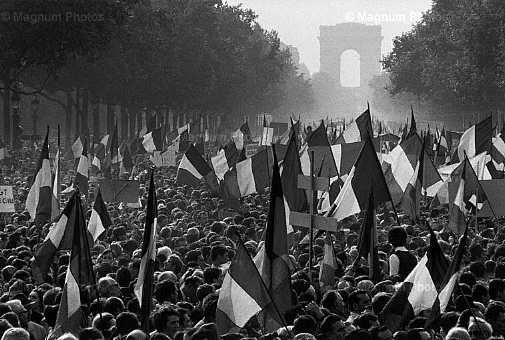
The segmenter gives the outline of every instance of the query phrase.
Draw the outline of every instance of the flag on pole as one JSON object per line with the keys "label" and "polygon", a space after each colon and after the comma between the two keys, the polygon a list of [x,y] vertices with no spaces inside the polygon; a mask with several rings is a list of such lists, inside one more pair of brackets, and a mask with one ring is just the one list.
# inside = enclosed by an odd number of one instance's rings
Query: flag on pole
{"label": "flag on pole", "polygon": [[154,268],[156,257],[156,235],[157,217],[158,215],[156,193],[154,183],[154,168],[151,173],[148,200],[146,210],[146,216],[143,241],[141,251],[141,260],[138,278],[134,288],[135,295],[140,305],[142,318],[141,323],[141,329],[147,334],[149,334],[149,327],[152,298]]}
{"label": "flag on pole", "polygon": [[369,134],[373,136],[371,117],[369,107],[365,111],[346,127],[344,132],[342,134],[337,140],[337,144],[348,143],[352,143],[366,140],[366,135]]}
{"label": "flag on pole", "polygon": [[483,203],[488,199],[467,157],[465,157],[464,160],[460,166],[462,167],[459,179],[453,182],[458,187],[454,199],[450,204],[449,211],[449,219],[447,228],[458,235],[462,235],[464,231],[465,219],[470,211],[471,212],[476,213],[481,208]]}
{"label": "flag on pole", "polygon": [[100,188],[98,188],[97,193],[93,207],[91,213],[88,224],[88,229],[94,241],[96,241],[101,234],[109,227],[113,224],[112,223],[106,206],[104,202],[102,197]]}
{"label": "flag on pole", "polygon": [[289,217],[289,211],[300,212],[304,212],[308,211],[308,199],[305,189],[298,189],[298,175],[303,174],[298,151],[297,138],[293,129],[290,137],[287,150],[283,161],[281,179],[285,202],[286,202],[286,216]]}
{"label": "flag on pole", "polygon": [[326,231],[326,234],[324,248],[324,254],[319,273],[319,282],[320,286],[323,290],[328,289],[333,289],[335,285],[335,271],[337,268],[337,262],[335,257],[335,253],[333,248],[331,235],[329,231]]}
{"label": "flag on pole", "polygon": [[237,147],[237,142],[230,141],[221,148],[217,155],[211,158],[211,162],[215,172],[217,176],[222,181],[226,172],[233,167],[237,163],[239,156],[239,150]]}
{"label": "flag on pole", "polygon": [[242,124],[240,128],[235,131],[232,136],[232,139],[234,143],[237,150],[239,150],[243,149],[244,145],[244,144],[249,143],[252,141],[250,129],[249,128],[247,118],[246,121]]}
{"label": "flag on pole", "polygon": [[492,150],[492,116],[489,116],[482,121],[466,130],[461,137],[457,150],[457,153],[459,160],[463,160],[466,154],[467,157],[471,158],[485,151],[491,154]]}
{"label": "flag on pole", "polygon": [[52,175],[50,166],[48,140],[49,130],[48,128],[33,178],[29,192],[27,196],[25,206],[31,217],[37,226],[45,223],[58,215],[59,211],[56,198],[53,194],[52,185]]}
{"label": "flag on pole", "polygon": [[358,241],[358,246],[359,256],[367,260],[369,265],[369,278],[375,283],[379,282],[381,277],[381,270],[379,265],[377,232],[376,217],[374,197],[373,185],[370,185],[369,197],[365,215],[360,230]]}
{"label": "flag on pole", "polygon": [[[61,187],[60,164],[60,154],[61,150],[60,145],[60,125],[58,125],[58,144],[57,151],[55,156],[54,165],[54,172],[55,174],[53,184],[53,195],[56,199],[56,207],[58,210],[58,214],[59,214],[61,198]],[[52,219],[58,217],[54,215]],[[51,209],[54,211],[57,209]]]}
{"label": "flag on pole", "polygon": [[326,128],[322,120],[320,126],[312,133],[308,139],[307,143],[308,147],[308,158],[311,159],[311,153],[314,152],[314,172],[319,174],[323,177],[333,177],[338,176],[338,172],[326,132]]}
{"label": "flag on pole", "polygon": [[71,148],[74,158],[80,158],[81,154],[82,154],[83,146],[80,135],[76,140],[71,147]]}
{"label": "flag on pole", "polygon": [[130,173],[132,171],[134,164],[131,156],[130,149],[127,144],[125,140],[121,146],[119,150],[121,162],[120,160],[120,166],[119,175],[122,175],[126,173]]}
{"label": "flag on pole", "polygon": [[89,168],[88,149],[87,151],[88,145],[88,140],[86,137],[78,165],[75,180],[75,182],[79,189],[79,191],[87,197],[88,193]]}
{"label": "flag on pole", "polygon": [[432,308],[438,295],[437,287],[440,287],[448,270],[449,265],[444,253],[441,248],[434,233],[430,227],[430,243],[426,253],[416,266],[401,285],[383,309],[379,316],[381,323],[388,327],[393,332],[395,332],[405,325],[422,311]]}
{"label": "flag on pole", "polygon": [[334,202],[332,204],[326,216],[333,217],[339,221],[347,217],[360,212],[366,209],[368,201],[368,194],[370,191],[370,185],[374,186],[373,187],[375,206],[377,206],[388,201],[392,201],[391,196],[382,171],[381,166],[371,139],[370,135],[368,135],[361,151],[342,188]]}
{"label": "flag on pole", "polygon": [[176,180],[177,185],[181,185],[198,186],[203,177],[206,181],[213,173],[213,172],[210,166],[192,144],[191,144],[186,151],[179,164]]}
{"label": "flag on pole", "polygon": [[413,108],[411,105],[411,123],[409,131],[406,137],[406,139],[407,139],[415,134],[417,134],[417,127],[414,115]]}
{"label": "flag on pole", "polygon": [[163,147],[162,130],[161,126],[144,135],[143,138],[142,144],[146,152],[150,153],[156,151],[161,151]]}
{"label": "flag on pole", "polygon": [[86,228],[84,213],[82,208],[79,190],[77,189],[73,196],[71,214],[70,219],[76,223],[71,226],[72,231],[70,259],[66,274],[65,282],[57,315],[54,333],[58,336],[68,332],[77,335],[85,318],[81,310],[80,288],[86,286],[95,284],[95,277],[93,271],[93,266],[90,252],[89,235]]}
{"label": "flag on pole", "polygon": [[260,142],[259,145],[262,146],[269,146],[272,144],[274,129],[269,127],[268,123],[266,119],[266,117],[264,114],[263,119],[263,127],[262,134],[260,138]]}
{"label": "flag on pole", "polygon": [[419,153],[419,157],[413,174],[407,185],[403,195],[399,203],[400,206],[405,213],[412,218],[412,219],[416,224],[419,220],[420,216],[420,212],[421,194],[423,186],[423,175],[425,155],[425,149],[426,145],[423,141],[421,149]]}
{"label": "flag on pole", "polygon": [[466,251],[469,228],[467,224],[463,237],[460,238],[459,244],[454,257],[450,264],[441,286],[440,286],[438,295],[431,309],[431,311],[427,321],[426,320],[425,328],[429,328],[440,315],[445,312],[456,283],[459,279],[461,272],[461,266]]}
{"label": "flag on pole", "polygon": [[75,226],[82,222],[76,219],[80,216],[75,211],[77,208],[77,204],[75,201],[78,194],[77,189],[72,195],[56,221],[51,227],[43,243],[34,256],[34,260],[32,263],[32,272],[35,284],[43,283],[49,271],[55,255],[58,250],[66,250],[71,249],[74,226]]}
{"label": "flag on pole", "polygon": [[241,239],[237,243],[237,252],[229,267],[222,284],[217,305],[216,316],[216,322],[218,334],[221,335],[226,333],[237,332],[246,325],[250,318],[260,312],[271,301],[263,285],[262,280],[254,263],[250,257]]}
{"label": "flag on pole", "polygon": [[290,260],[288,251],[286,221],[284,203],[284,197],[277,159],[274,151],[273,173],[271,186],[269,212],[265,232],[265,242],[256,255],[254,259],[255,264],[273,299],[274,300],[264,307],[258,318],[259,322],[267,332],[275,331],[286,324],[284,320],[278,315],[277,309],[283,317],[286,311],[292,307],[291,294],[291,279],[289,266],[288,264]]}

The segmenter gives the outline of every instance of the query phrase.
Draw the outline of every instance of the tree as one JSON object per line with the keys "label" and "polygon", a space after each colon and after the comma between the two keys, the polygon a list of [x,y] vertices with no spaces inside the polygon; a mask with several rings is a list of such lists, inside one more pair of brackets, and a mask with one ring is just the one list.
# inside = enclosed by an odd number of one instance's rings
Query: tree
{"label": "tree", "polygon": [[18,82],[26,72],[35,66],[42,66],[45,72],[45,76],[40,82],[40,86],[33,93],[41,91],[50,77],[74,56],[85,56],[90,59],[96,59],[102,50],[106,48],[114,37],[118,27],[127,15],[127,3],[120,0],[92,0],[88,1],[72,0],[61,1],[51,0],[33,0],[27,1],[7,0],[0,3],[0,11],[3,15],[0,27],[0,88],[3,97],[4,111],[4,138],[10,142],[10,103],[9,99],[11,91],[18,91],[22,94],[28,94],[16,87]]}
{"label": "tree", "polygon": [[504,72],[505,60],[503,50],[505,46],[505,7],[502,2],[474,0],[435,0],[432,8],[412,30],[395,39],[393,50],[383,61],[384,68],[390,73],[392,86],[389,91],[394,95],[404,92],[415,94],[427,102],[464,111],[487,113],[491,110],[504,109],[503,99],[505,92]]}

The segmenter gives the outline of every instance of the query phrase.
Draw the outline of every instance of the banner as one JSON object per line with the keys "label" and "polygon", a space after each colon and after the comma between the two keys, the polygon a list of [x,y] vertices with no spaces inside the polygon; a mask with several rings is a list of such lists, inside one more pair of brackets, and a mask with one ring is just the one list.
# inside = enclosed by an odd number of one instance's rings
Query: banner
{"label": "banner", "polygon": [[5,213],[14,213],[15,211],[14,203],[13,190],[12,186],[0,186],[0,212]]}
{"label": "banner", "polygon": [[105,202],[113,202],[134,203],[138,203],[139,199],[140,181],[118,180],[112,180],[98,179],[97,181],[100,187],[102,196]]}

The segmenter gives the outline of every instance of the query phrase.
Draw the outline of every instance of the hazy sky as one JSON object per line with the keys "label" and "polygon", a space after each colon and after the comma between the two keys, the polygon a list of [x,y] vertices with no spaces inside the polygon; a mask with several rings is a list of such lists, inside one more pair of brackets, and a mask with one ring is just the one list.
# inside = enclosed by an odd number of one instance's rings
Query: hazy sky
{"label": "hazy sky", "polygon": [[393,38],[410,29],[413,24],[420,18],[421,14],[431,7],[431,0],[229,0],[225,1],[232,5],[243,4],[243,7],[253,9],[258,16],[257,20],[265,29],[277,31],[281,40],[285,43],[297,47],[299,51],[301,62],[305,63],[311,73],[319,71],[319,43],[318,38],[320,25],[332,25],[345,22],[358,22],[369,25],[381,24],[382,28],[382,53],[385,54],[391,50]]}

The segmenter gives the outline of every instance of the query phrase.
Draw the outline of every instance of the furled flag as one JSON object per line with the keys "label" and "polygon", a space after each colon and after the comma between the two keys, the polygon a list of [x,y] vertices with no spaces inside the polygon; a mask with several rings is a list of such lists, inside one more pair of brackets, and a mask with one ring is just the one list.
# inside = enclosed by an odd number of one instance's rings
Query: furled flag
{"label": "furled flag", "polygon": [[71,235],[71,248],[70,257],[60,303],[58,311],[54,330],[56,337],[68,332],[77,335],[81,327],[82,322],[85,317],[81,310],[80,288],[86,286],[96,284],[94,274],[87,229],[86,228],[84,213],[82,209],[79,190],[74,193],[73,205],[70,218],[76,223],[71,226],[72,230]]}
{"label": "furled flag", "polygon": [[333,289],[335,285],[335,271],[337,268],[337,263],[332,243],[332,238],[330,232],[326,230],[326,235],[325,239],[323,260],[320,266],[319,277],[319,283],[322,290],[325,291],[329,289]]}
{"label": "furled flag", "polygon": [[221,287],[216,312],[216,323],[218,334],[221,335],[227,333],[237,332],[246,325],[250,318],[257,314],[271,301],[265,289],[257,269],[241,239],[238,239],[236,255],[232,261],[226,274]]}
{"label": "furled flag", "polygon": [[417,134],[417,127],[414,115],[413,108],[411,105],[411,122],[409,131],[405,138],[406,139],[407,139],[415,134]]}
{"label": "furled flag", "polygon": [[467,224],[463,237],[460,238],[459,244],[454,257],[450,264],[441,286],[440,286],[438,295],[431,309],[431,311],[427,321],[426,320],[425,328],[430,328],[434,321],[438,319],[441,314],[445,312],[455,286],[457,281],[458,281],[461,273],[461,265],[466,251],[469,228]]}
{"label": "furled flag", "polygon": [[236,149],[240,150],[243,149],[244,145],[252,142],[251,134],[248,123],[247,118],[246,121],[242,124],[240,128],[235,131],[232,136],[232,139],[235,145]]}
{"label": "furled flag", "polygon": [[284,196],[277,162],[277,158],[274,151],[273,173],[271,186],[269,212],[265,232],[265,242],[256,255],[254,259],[255,264],[273,299],[274,300],[264,307],[258,318],[259,322],[267,332],[273,332],[286,324],[283,319],[285,312],[293,306],[291,298],[291,280],[290,271],[288,263],[290,262],[288,251],[286,221],[284,203]]}
{"label": "furled flag", "polygon": [[369,273],[368,277],[375,283],[379,282],[381,277],[382,277],[379,263],[378,250],[377,230],[376,221],[376,216],[374,198],[373,186],[370,185],[369,197],[365,215],[361,226],[358,241],[358,246],[359,256],[367,260],[369,265]]}
{"label": "furled flag", "polygon": [[81,154],[82,154],[83,146],[82,141],[80,135],[76,140],[71,147],[71,148],[74,158],[80,158]]}
{"label": "furled flag", "polygon": [[379,316],[381,323],[388,327],[393,332],[395,332],[405,325],[422,311],[432,308],[438,296],[437,287],[441,287],[449,267],[448,261],[438,243],[436,236],[430,228],[430,242],[426,253],[394,294],[393,296],[385,306]]}
{"label": "furled flag", "polygon": [[177,185],[199,186],[200,181],[202,178],[207,181],[210,176],[215,175],[210,166],[192,144],[191,144],[186,151],[180,162],[177,173],[176,181]]}
{"label": "furled flag", "polygon": [[281,179],[286,207],[286,216],[289,217],[289,211],[300,212],[308,212],[308,201],[306,191],[298,188],[298,175],[303,174],[299,157],[298,152],[297,137],[294,132],[293,128],[282,166],[282,170]]}
{"label": "furled flag", "polygon": [[260,136],[260,140],[259,145],[262,146],[270,146],[272,143],[273,139],[274,129],[269,127],[268,123],[266,119],[266,117],[264,114],[263,119],[263,124],[262,135]]}
{"label": "furled flag", "polygon": [[27,196],[25,206],[31,217],[34,221],[36,225],[41,225],[54,218],[59,214],[58,203],[52,189],[52,175],[50,167],[48,140],[49,130],[48,128],[41,151],[29,192]]}
{"label": "furled flag", "polygon": [[491,154],[492,150],[492,116],[489,116],[482,121],[466,130],[461,137],[457,150],[457,153],[459,160],[463,160],[465,156],[465,153],[468,158],[471,158],[485,151]]}
{"label": "furled flag", "polygon": [[89,168],[88,152],[87,148],[88,148],[87,138],[86,138],[79,161],[76,174],[75,181],[76,184],[79,189],[79,191],[87,197],[88,193]]}
{"label": "furled flag", "polygon": [[138,278],[134,288],[134,292],[136,297],[139,302],[141,309],[140,315],[142,316],[141,325],[142,330],[147,334],[149,334],[150,315],[152,302],[152,298],[153,280],[156,256],[156,233],[157,219],[158,215],[156,193],[154,185],[154,170],[152,170],[151,175],[146,212],[146,216],[143,241],[141,251],[141,260]]}
{"label": "furled flag", "polygon": [[326,130],[323,120],[320,125],[310,136],[307,141],[308,149],[308,156],[310,160],[312,152],[314,152],[314,173],[318,173],[323,177],[333,177],[338,176],[338,172],[326,132]]}
{"label": "furled flag", "polygon": [[121,161],[120,162],[119,175],[123,175],[124,174],[129,173],[132,171],[134,164],[131,155],[130,150],[126,142],[127,141],[124,141],[119,149],[120,157]]}
{"label": "furled flag", "polygon": [[95,242],[99,237],[106,229],[112,225],[112,221],[111,220],[106,206],[104,202],[102,197],[100,188],[98,188],[94,204],[91,213],[88,224],[88,230]]}
{"label": "furled flag", "polygon": [[[60,145],[60,127],[58,124],[58,141],[57,150],[54,161],[54,174],[53,187],[52,185],[53,191],[53,195],[55,198],[56,207],[58,211],[58,215],[59,213],[60,208],[61,192],[61,187],[60,164],[60,154],[61,150]],[[55,212],[57,210],[55,209],[51,209]],[[54,216],[52,219],[56,218],[58,216]]]}
{"label": "furled flag", "polygon": [[32,271],[35,284],[43,283],[53,262],[53,258],[58,250],[66,250],[71,249],[74,227],[80,223],[82,223],[76,219],[81,217],[76,212],[77,207],[76,197],[80,194],[77,189],[70,198],[56,222],[51,227],[47,236],[35,255],[32,264]]}
{"label": "furled flag", "polygon": [[341,190],[326,215],[335,218],[339,221],[347,217],[365,210],[368,204],[368,194],[370,191],[370,185],[373,185],[375,207],[388,201],[392,201],[390,193],[388,188],[374,147],[370,135],[368,135],[362,149]]}
{"label": "furled flag", "polygon": [[[423,186],[424,169],[425,153],[426,155],[425,149],[426,145],[423,141],[414,172],[411,177],[408,183],[401,199],[399,203],[401,209],[409,216],[410,216],[415,223],[419,222],[420,214],[421,194]],[[441,182],[439,174],[438,176]]]}
{"label": "furled flag", "polygon": [[345,130],[342,134],[337,140],[337,144],[358,142],[366,140],[366,135],[369,134],[373,136],[372,124],[371,119],[370,110],[368,107],[364,112],[345,128]]}
{"label": "furled flag", "polygon": [[151,153],[157,150],[157,151],[161,151],[163,147],[162,129],[163,128],[159,127],[144,135],[143,138],[142,144],[145,150],[149,153]]}
{"label": "furled flag", "polygon": [[108,148],[107,152],[110,158],[111,162],[111,164],[115,164],[119,163],[120,159],[119,158],[118,129],[117,124],[115,124],[115,126],[109,142],[108,144]]}
{"label": "furled flag", "polygon": [[462,235],[464,231],[465,219],[471,211],[474,215],[481,208],[483,203],[488,199],[467,157],[465,157],[461,165],[462,169],[459,173],[459,180],[452,182],[457,188],[457,190],[453,200],[452,199],[449,205],[449,219],[447,228],[458,235]]}

